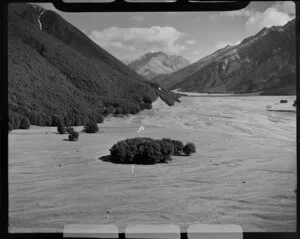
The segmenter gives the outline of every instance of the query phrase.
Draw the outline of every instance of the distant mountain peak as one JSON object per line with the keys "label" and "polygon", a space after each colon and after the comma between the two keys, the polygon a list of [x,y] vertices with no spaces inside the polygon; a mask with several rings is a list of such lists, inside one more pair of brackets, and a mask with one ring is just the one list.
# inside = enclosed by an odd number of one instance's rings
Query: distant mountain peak
{"label": "distant mountain peak", "polygon": [[188,60],[181,56],[175,55],[169,55],[161,51],[156,51],[158,52],[150,52],[146,53],[138,58],[138,59],[131,61],[128,65],[130,68],[134,70],[141,75],[147,78],[147,79],[151,79],[159,75],[172,73],[190,64]]}

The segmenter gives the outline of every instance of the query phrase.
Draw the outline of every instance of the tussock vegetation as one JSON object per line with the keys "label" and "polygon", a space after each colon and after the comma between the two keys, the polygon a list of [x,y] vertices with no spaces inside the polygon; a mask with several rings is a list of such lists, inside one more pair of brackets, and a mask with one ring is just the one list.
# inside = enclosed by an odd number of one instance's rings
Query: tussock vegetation
{"label": "tussock vegetation", "polygon": [[158,90],[159,86],[147,81],[101,48],[80,31],[53,12],[48,10],[42,14],[41,20],[43,27],[43,31],[39,30],[38,17],[43,8],[34,8],[29,4],[9,4],[8,21],[8,92],[10,113],[9,118],[15,129],[19,127],[23,117],[27,117],[31,124],[43,126],[57,126],[61,120],[64,125],[72,125],[76,126],[83,125],[90,121],[99,123],[103,122],[103,118],[109,114],[136,114],[142,110],[151,108],[151,104],[159,96],[171,106],[179,96],[167,91],[162,92]]}
{"label": "tussock vegetation", "polygon": [[195,146],[193,143],[192,146],[188,144],[184,147],[182,142],[177,140],[165,139],[160,140],[146,137],[138,137],[120,141],[113,145],[110,151],[110,157],[109,161],[116,163],[129,164],[149,164],[164,163],[168,162],[172,160],[171,155],[181,155],[184,153],[189,155],[195,151]]}

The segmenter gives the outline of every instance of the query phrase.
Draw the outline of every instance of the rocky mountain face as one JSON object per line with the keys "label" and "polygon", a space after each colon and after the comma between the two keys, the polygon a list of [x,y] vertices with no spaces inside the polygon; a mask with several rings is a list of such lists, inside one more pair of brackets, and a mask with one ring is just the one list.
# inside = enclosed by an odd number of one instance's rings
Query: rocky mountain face
{"label": "rocky mountain face", "polygon": [[147,53],[139,58],[130,62],[128,66],[142,76],[148,79],[152,79],[160,75],[167,75],[187,66],[190,64],[188,60],[181,56],[173,55],[168,55],[162,52],[156,52],[154,53]]}
{"label": "rocky mountain face", "polygon": [[191,65],[165,77],[162,81],[162,85],[169,89],[176,89],[180,88],[184,91],[226,93],[232,92],[239,93],[252,92],[256,91],[262,94],[295,94],[296,90],[296,64],[295,19],[282,26],[275,26],[263,29],[255,35],[244,39],[240,44],[233,46],[228,46],[215,52],[208,56],[203,58]]}
{"label": "rocky mountain face", "polygon": [[21,118],[27,117],[33,125],[57,125],[58,120],[62,120],[69,125],[81,125],[90,120],[101,121],[102,117],[110,113],[125,114],[133,114],[150,107],[152,102],[159,96],[171,106],[177,98],[175,94],[165,90],[158,85],[148,81],[97,45],[84,34],[53,11],[47,10],[35,5],[14,3],[9,5],[8,18],[8,93],[10,121],[16,129]]}

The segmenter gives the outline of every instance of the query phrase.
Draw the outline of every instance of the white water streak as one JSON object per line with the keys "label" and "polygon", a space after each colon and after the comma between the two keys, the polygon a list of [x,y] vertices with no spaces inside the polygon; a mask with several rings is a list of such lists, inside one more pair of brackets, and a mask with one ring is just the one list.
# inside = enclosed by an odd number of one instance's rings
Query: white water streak
{"label": "white water streak", "polygon": [[48,10],[43,10],[38,17],[38,21],[40,30],[42,30],[42,23],[40,17],[41,19],[42,14],[43,14]]}

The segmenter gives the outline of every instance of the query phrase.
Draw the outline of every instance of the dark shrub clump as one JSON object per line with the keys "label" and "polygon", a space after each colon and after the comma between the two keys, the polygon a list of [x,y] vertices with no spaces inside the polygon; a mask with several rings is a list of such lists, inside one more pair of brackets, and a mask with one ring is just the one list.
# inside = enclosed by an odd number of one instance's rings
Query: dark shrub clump
{"label": "dark shrub clump", "polygon": [[74,128],[70,126],[66,126],[66,128],[65,128],[67,133],[69,134],[73,132],[74,132]]}
{"label": "dark shrub clump", "polygon": [[149,164],[162,163],[167,162],[171,160],[171,156],[173,153],[173,146],[169,143],[162,140],[157,140],[149,138],[131,138],[133,139],[128,139],[117,142],[110,150],[110,154],[113,161],[117,163],[132,164],[130,163],[139,164]]}
{"label": "dark shrub clump", "polygon": [[297,103],[296,104],[296,100],[294,100],[293,106],[296,107]]}
{"label": "dark shrub clump", "polygon": [[196,148],[194,143],[188,143],[183,147],[183,152],[187,155],[191,155],[189,154],[194,153],[196,152]]}
{"label": "dark shrub clump", "polygon": [[23,118],[20,124],[20,129],[26,129],[30,128],[30,122],[28,118],[27,117],[23,117]]}
{"label": "dark shrub clump", "polygon": [[95,133],[99,131],[99,129],[97,123],[96,123],[92,121],[89,122],[85,125],[84,130],[86,133]]}
{"label": "dark shrub clump", "polygon": [[280,103],[288,103],[288,100],[280,100]]}
{"label": "dark shrub clump", "polygon": [[74,141],[78,140],[79,136],[79,133],[76,131],[72,131],[68,136],[68,137],[70,141]]}
{"label": "dark shrub clump", "polygon": [[51,123],[52,121],[52,126],[59,126],[59,124],[60,124],[62,120],[60,119],[62,118],[56,115],[52,115],[51,117],[52,117]]}
{"label": "dark shrub clump", "polygon": [[20,128],[21,118],[22,118],[18,113],[11,111],[9,111],[9,120],[11,123],[14,129],[16,129]]}
{"label": "dark shrub clump", "polygon": [[162,140],[169,143],[173,146],[173,151],[175,156],[179,156],[182,155],[183,149],[184,146],[182,142],[178,140],[172,140],[167,138],[163,138]]}
{"label": "dark shrub clump", "polygon": [[142,103],[141,105],[141,109],[147,109],[151,110],[152,108],[152,104],[150,103]]}
{"label": "dark shrub clump", "polygon": [[67,132],[66,127],[64,126],[65,125],[60,122],[58,126],[57,125],[57,129],[58,133],[62,134],[66,134]]}

